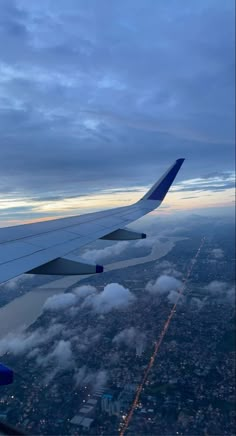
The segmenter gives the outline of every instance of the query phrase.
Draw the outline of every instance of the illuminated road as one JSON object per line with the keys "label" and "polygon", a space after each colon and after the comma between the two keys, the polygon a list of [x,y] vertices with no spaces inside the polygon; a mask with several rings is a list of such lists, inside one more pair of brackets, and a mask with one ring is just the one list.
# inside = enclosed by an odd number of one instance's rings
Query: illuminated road
{"label": "illuminated road", "polygon": [[158,352],[169,326],[176,309],[177,304],[183,293],[186,288],[186,286],[198,257],[205,242],[205,238],[203,238],[194,258],[192,260],[189,267],[186,275],[183,281],[183,285],[179,290],[179,292],[176,303],[174,304],[168,317],[160,334],[159,339],[155,343],[154,350],[152,355],[146,368],[141,382],[137,389],[135,397],[128,414],[127,415],[123,424],[123,426],[120,432],[120,436],[124,436],[124,434],[128,427],[133,416],[134,411],[138,404],[141,393],[146,382],[150,371],[155,361]]}

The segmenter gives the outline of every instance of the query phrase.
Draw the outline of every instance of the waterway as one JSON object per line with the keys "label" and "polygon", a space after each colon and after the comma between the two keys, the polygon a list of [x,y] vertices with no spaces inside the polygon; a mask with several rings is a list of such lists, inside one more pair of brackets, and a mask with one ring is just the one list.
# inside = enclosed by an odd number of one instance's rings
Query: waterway
{"label": "waterway", "polygon": [[[71,286],[88,277],[87,275],[85,276],[73,276],[63,277],[39,287],[36,287],[29,292],[15,299],[8,304],[0,308],[0,338],[2,338],[8,334],[13,333],[17,334],[21,332],[35,321],[42,312],[43,305],[48,298],[53,295],[63,293]],[[106,265],[104,272],[126,268],[132,266],[143,264],[152,261],[160,259],[169,253],[178,241],[186,238],[171,237],[165,242],[159,242],[151,254],[147,255],[147,256],[116,262]]]}

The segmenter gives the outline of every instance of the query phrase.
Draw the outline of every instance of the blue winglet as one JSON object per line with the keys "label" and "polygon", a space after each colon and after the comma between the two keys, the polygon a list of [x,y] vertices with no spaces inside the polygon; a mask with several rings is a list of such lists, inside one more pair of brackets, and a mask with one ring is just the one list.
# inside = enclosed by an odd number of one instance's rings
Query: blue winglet
{"label": "blue winglet", "polygon": [[13,381],[13,375],[14,375],[12,370],[11,369],[7,367],[2,364],[0,364],[0,385],[4,385],[11,384]]}
{"label": "blue winglet", "polygon": [[164,175],[151,189],[145,196],[144,199],[162,201],[166,195],[175,178],[185,159],[181,158],[182,159],[177,159],[173,166],[167,171]]}

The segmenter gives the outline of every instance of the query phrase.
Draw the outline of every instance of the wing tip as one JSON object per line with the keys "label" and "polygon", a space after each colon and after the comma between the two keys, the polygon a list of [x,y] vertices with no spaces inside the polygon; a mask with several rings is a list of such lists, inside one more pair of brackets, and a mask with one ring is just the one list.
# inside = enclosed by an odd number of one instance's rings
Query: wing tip
{"label": "wing tip", "polygon": [[102,265],[96,264],[96,273],[102,273],[104,271],[104,267]]}
{"label": "wing tip", "polygon": [[176,163],[178,163],[182,165],[185,160],[185,158],[178,158],[176,161]]}
{"label": "wing tip", "polygon": [[174,163],[161,178],[161,179],[157,181],[155,185],[151,188],[143,198],[145,200],[154,200],[162,202],[170,188],[182,165],[185,160],[185,158],[178,158]]}

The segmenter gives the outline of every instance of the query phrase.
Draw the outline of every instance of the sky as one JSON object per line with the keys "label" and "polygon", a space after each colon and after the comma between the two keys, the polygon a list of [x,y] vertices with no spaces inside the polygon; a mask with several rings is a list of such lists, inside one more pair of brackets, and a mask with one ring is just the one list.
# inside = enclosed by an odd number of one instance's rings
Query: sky
{"label": "sky", "polygon": [[177,158],[187,158],[175,183],[160,212],[170,214],[180,211],[232,209],[234,200],[235,92],[235,22],[235,3],[231,0],[181,0],[119,0],[60,0],[54,1],[0,0],[0,132],[1,136],[0,159],[0,226],[4,226],[114,207],[129,204],[137,200]]}

